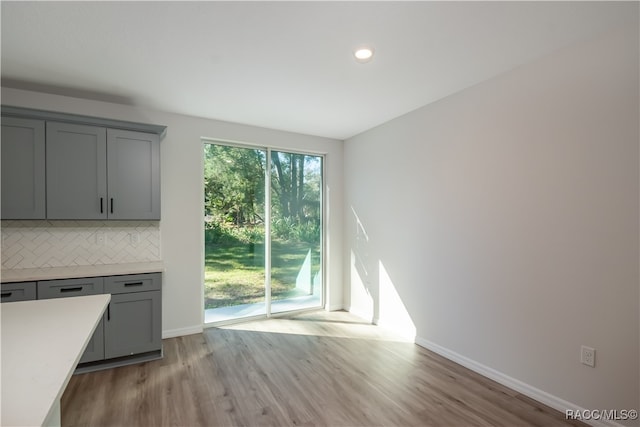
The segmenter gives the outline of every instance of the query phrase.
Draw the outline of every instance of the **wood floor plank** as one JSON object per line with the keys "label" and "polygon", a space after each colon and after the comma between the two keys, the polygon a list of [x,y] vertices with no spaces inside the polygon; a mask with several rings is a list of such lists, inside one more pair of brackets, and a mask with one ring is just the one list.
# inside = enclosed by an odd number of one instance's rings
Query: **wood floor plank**
{"label": "wood floor plank", "polygon": [[315,312],[208,329],[204,333],[164,340],[164,359],[141,364],[73,376],[62,399],[62,423],[66,426],[415,426],[553,426],[585,425],[575,421],[564,420],[564,415],[423,348],[394,336],[346,312]]}

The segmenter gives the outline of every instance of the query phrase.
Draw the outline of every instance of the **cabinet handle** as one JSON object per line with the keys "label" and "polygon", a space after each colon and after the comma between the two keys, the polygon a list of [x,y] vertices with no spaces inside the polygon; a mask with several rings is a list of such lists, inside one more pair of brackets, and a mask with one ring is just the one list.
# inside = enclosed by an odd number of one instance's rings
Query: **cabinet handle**
{"label": "cabinet handle", "polygon": [[110,321],[110,304],[109,302],[107,309],[107,320]]}
{"label": "cabinet handle", "polygon": [[11,297],[12,293],[13,292],[4,292],[0,294],[1,298],[6,298]]}
{"label": "cabinet handle", "polygon": [[113,205],[114,207],[114,200],[112,197],[110,200],[111,207],[110,208],[110,213],[113,214],[114,210]]}
{"label": "cabinet handle", "polygon": [[100,212],[101,214],[104,213],[103,202],[104,199],[101,196],[100,201]]}
{"label": "cabinet handle", "polygon": [[81,285],[80,287],[66,288],[60,288],[60,292],[64,293],[69,292],[75,292],[82,291],[83,287]]}
{"label": "cabinet handle", "polygon": [[132,282],[128,283],[125,283],[124,285],[125,287],[136,286],[141,286],[145,283],[141,282]]}

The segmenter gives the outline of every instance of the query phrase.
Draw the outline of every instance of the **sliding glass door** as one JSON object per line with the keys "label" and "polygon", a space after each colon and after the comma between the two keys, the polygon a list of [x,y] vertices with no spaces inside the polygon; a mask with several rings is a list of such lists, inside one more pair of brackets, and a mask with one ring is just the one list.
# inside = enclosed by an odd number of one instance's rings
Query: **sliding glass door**
{"label": "sliding glass door", "polygon": [[323,306],[322,253],[322,157],[308,154],[281,152],[206,142],[204,146],[204,205],[205,251],[204,269],[205,275],[204,294],[205,323],[217,322]]}
{"label": "sliding glass door", "polygon": [[320,306],[322,302],[322,187],[322,157],[302,154],[271,151],[271,290],[271,312],[275,313],[297,309]]}
{"label": "sliding glass door", "polygon": [[205,322],[210,322],[266,314],[265,279],[265,188],[266,154],[265,150],[210,144],[204,144],[204,242],[205,246],[204,275],[205,282],[204,287]]}

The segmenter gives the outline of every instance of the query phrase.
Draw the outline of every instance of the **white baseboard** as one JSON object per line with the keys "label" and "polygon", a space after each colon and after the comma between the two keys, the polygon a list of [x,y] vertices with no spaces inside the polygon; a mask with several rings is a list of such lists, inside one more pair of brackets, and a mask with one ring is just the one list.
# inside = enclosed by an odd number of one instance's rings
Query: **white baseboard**
{"label": "white baseboard", "polygon": [[325,307],[326,311],[338,311],[343,310],[343,306],[342,304],[338,304],[328,305],[328,303]]}
{"label": "white baseboard", "polygon": [[354,307],[348,306],[350,307],[345,307],[344,310],[371,323],[375,323],[374,320],[373,316],[371,312],[367,310],[360,310],[356,307]]}
{"label": "white baseboard", "polygon": [[[418,345],[434,352],[475,372],[514,390],[565,414],[567,410],[578,411],[586,411],[586,409],[546,392],[484,365],[432,342],[417,336],[414,341]],[[625,427],[613,421],[593,420],[585,420],[580,421],[595,427]]]}
{"label": "white baseboard", "polygon": [[180,328],[168,330],[164,330],[162,333],[162,339],[170,338],[201,333],[203,332],[203,328],[200,324],[200,326],[193,326],[184,328]]}
{"label": "white baseboard", "polygon": [[373,324],[388,330],[395,334],[401,338],[406,340],[410,342],[415,342],[416,338],[416,330],[414,326],[408,325],[400,325],[394,322],[389,321],[378,317],[373,318]]}

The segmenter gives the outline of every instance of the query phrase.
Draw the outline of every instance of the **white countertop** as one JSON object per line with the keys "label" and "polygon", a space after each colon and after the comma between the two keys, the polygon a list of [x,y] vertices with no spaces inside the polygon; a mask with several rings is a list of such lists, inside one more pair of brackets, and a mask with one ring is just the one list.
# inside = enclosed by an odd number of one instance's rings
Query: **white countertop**
{"label": "white countertop", "polygon": [[164,269],[162,261],[147,262],[93,265],[87,266],[54,267],[33,268],[23,269],[5,269],[0,271],[0,279],[2,283],[61,279],[65,279],[119,275],[163,272]]}
{"label": "white countertop", "polygon": [[4,426],[40,426],[50,421],[59,408],[59,401],[82,354],[102,316],[110,300],[110,294],[6,303],[0,305],[1,333],[1,385],[2,395],[0,424]]}

